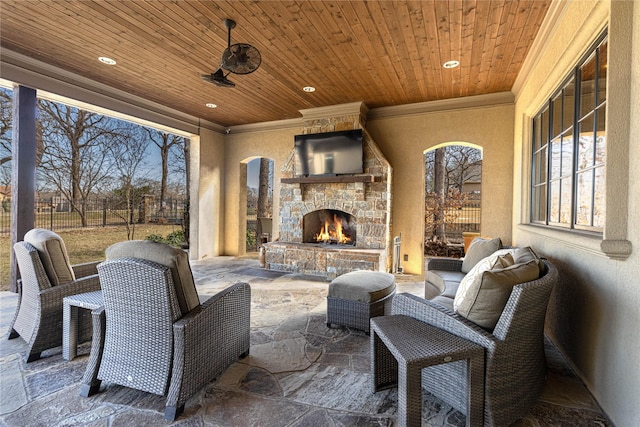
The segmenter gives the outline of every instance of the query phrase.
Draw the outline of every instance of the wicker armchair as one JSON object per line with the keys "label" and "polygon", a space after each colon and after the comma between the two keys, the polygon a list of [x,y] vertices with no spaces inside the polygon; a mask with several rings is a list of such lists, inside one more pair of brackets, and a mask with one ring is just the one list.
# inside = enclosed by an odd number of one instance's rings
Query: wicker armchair
{"label": "wicker armchair", "polygon": [[[97,392],[102,380],[167,397],[165,418],[172,421],[181,414],[187,400],[239,358],[249,355],[251,289],[247,283],[238,283],[217,294],[202,304],[197,303],[184,314],[178,294],[196,290],[177,289],[175,282],[183,279],[188,282],[191,274],[189,269],[178,275],[177,267],[171,268],[160,263],[142,259],[148,251],[165,251],[172,257],[188,261],[184,252],[151,242],[123,242],[127,246],[132,246],[140,258],[112,258],[108,248],[106,261],[98,266],[103,292],[104,308],[93,311],[94,338],[89,362],[82,383],[80,395],[89,396]],[[188,287],[193,286],[192,282],[182,284]],[[124,251],[115,251],[122,255]]]}
{"label": "wicker armchair", "polygon": [[[14,251],[21,276],[18,282],[19,298],[14,317],[8,335],[8,340],[20,336],[29,344],[25,361],[29,362],[39,359],[42,351],[62,345],[63,298],[72,295],[99,290],[100,286],[96,268],[97,262],[70,266],[63,240],[54,232],[42,229],[34,229],[25,234],[25,241],[14,244]],[[86,312],[86,319],[81,319],[78,334],[80,342],[91,339],[91,319]]]}
{"label": "wicker armchair", "polygon": [[[437,303],[410,294],[397,294],[393,301],[392,314],[402,314],[415,318],[485,347],[485,389],[484,422],[486,426],[506,426],[526,415],[537,402],[545,381],[546,373],[543,332],[546,309],[552,288],[558,277],[558,272],[552,264],[545,260],[545,270],[539,279],[515,286],[494,331],[489,332]],[[423,369],[422,380],[423,388],[440,398],[461,412],[466,413],[468,391],[466,365],[461,361]]]}

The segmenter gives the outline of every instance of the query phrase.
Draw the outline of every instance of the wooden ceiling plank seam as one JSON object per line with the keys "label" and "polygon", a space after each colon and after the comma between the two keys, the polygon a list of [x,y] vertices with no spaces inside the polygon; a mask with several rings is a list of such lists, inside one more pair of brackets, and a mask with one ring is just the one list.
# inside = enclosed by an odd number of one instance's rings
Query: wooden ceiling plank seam
{"label": "wooden ceiling plank seam", "polygon": [[497,34],[499,27],[499,20],[503,10],[503,3],[498,1],[490,1],[490,9],[487,24],[487,31],[483,48],[482,61],[480,62],[479,79],[480,80],[479,91],[483,92],[489,89],[490,81],[491,65],[495,48]]}
{"label": "wooden ceiling plank seam", "polygon": [[[227,38],[226,31],[221,20],[215,23],[208,19],[204,18],[202,14],[192,6],[192,1],[174,2],[160,1],[150,2],[159,10],[157,11],[171,20],[176,29],[179,29],[181,37],[186,38],[189,42],[198,47],[191,51],[187,62],[195,69],[200,70],[198,74],[204,74],[215,71],[219,65],[219,58],[227,45]],[[186,25],[186,23],[191,23],[191,25]]]}
{"label": "wooden ceiling plank seam", "polygon": [[406,80],[406,76],[400,75],[394,64],[398,62],[398,55],[394,48],[394,40],[388,26],[384,21],[387,15],[381,7],[384,3],[374,2],[367,2],[366,6],[372,19],[372,23],[378,34],[381,45],[384,49],[384,55],[380,56],[387,59],[386,63],[388,74],[393,86],[398,90],[398,95],[395,102],[405,103],[407,95],[402,82]]}
{"label": "wooden ceiling plank seam", "polygon": [[504,91],[505,87],[501,84],[505,73],[509,66],[512,56],[509,51],[511,43],[508,38],[515,21],[519,7],[517,2],[510,2],[503,6],[496,37],[496,42],[492,59],[492,76],[490,81],[488,90],[495,91]]}
{"label": "wooden ceiling plank seam", "polygon": [[[286,31],[286,39],[281,38],[272,41],[277,48],[278,53],[282,55],[277,61],[278,65],[287,64],[287,72],[280,75],[280,79],[288,80],[292,86],[301,91],[303,86],[308,85],[314,85],[309,82],[309,76],[316,74],[327,65],[322,61],[320,55],[308,55],[307,52],[312,52],[313,48],[307,45],[293,28]],[[283,17],[281,13],[276,14],[275,9],[264,9],[273,5],[269,2],[260,3],[265,14],[274,24],[282,28],[290,26],[285,24],[285,18],[291,22],[296,19],[293,16]],[[274,15],[281,17],[278,22],[274,20]],[[303,61],[299,65],[298,61]]]}
{"label": "wooden ceiling plank seam", "polygon": [[512,87],[529,50],[532,42],[535,38],[547,12],[551,1],[529,1],[527,9],[529,10],[528,16],[521,31],[519,31],[519,36],[513,56],[513,65],[508,72],[508,81],[511,82],[510,85]]}
{"label": "wooden ceiling plank seam", "polygon": [[480,89],[481,81],[480,71],[485,41],[487,35],[486,26],[488,21],[490,10],[490,4],[488,1],[478,0],[475,5],[475,9],[473,15],[473,42],[470,56],[469,83],[469,88],[467,92],[467,96],[473,95],[477,95],[481,93]]}
{"label": "wooden ceiling plank seam", "polygon": [[406,27],[412,30],[410,20],[408,23],[408,16],[402,14],[402,3],[393,3],[393,7],[389,7],[387,14],[394,16],[394,27],[389,29],[394,39],[393,45],[395,56],[394,60],[405,96],[405,102],[408,103],[416,102],[416,99],[421,99],[417,96],[421,91],[418,83],[421,78],[420,74],[416,72],[413,66],[415,58],[412,58],[408,42],[412,38],[412,34],[407,35]]}
{"label": "wooden ceiling plank seam", "polygon": [[[449,13],[448,2],[441,2],[435,1],[435,11],[437,22],[438,37],[439,43],[438,47],[440,59],[440,66],[447,61],[450,55],[450,32],[449,28],[450,24],[449,19]],[[443,69],[441,73],[442,77],[442,91],[441,95],[442,99],[454,97],[451,91],[451,78],[450,69]]]}
{"label": "wooden ceiling plank seam", "polygon": [[[326,47],[322,50],[327,57],[327,62],[334,66],[328,70],[336,72],[331,77],[332,83],[336,79],[340,79],[351,70],[363,69],[365,65],[362,54],[353,42],[353,38],[349,34],[344,32],[344,28],[346,28],[344,14],[334,2],[313,2],[314,13],[319,13],[317,7],[323,7],[321,14],[325,15],[325,19],[316,19],[316,30],[321,34],[325,34],[325,40],[329,40]],[[354,102],[359,100],[361,91],[360,88],[364,88],[372,83],[370,76],[363,74],[358,81],[353,81],[347,90],[343,92],[344,96],[342,100],[348,102]],[[301,13],[307,21],[313,19],[308,15],[312,12],[310,8],[301,9]]]}
{"label": "wooden ceiling plank seam", "polygon": [[415,9],[409,9],[409,2],[398,3],[394,9],[399,21],[404,28],[401,32],[403,36],[402,45],[405,46],[405,54],[408,59],[406,63],[412,65],[404,71],[407,78],[406,86],[410,92],[409,102],[418,102],[419,99],[424,99],[428,91],[427,90],[425,76],[425,68],[418,48],[416,42],[416,31],[419,30],[419,23],[415,22],[412,17],[416,14]]}
{"label": "wooden ceiling plank seam", "polygon": [[[187,60],[190,53],[196,49],[196,45],[192,42],[182,37],[180,33],[169,28],[159,21],[154,9],[145,8],[140,6],[148,3],[133,1],[125,2],[87,2],[87,4],[96,7],[99,5],[105,13],[109,13],[116,16],[124,22],[128,22],[128,31],[139,35],[144,40],[147,35],[153,42],[153,47],[166,52],[182,60]],[[111,9],[104,6],[106,5],[114,5]],[[141,17],[146,17],[146,19],[141,19]]]}
{"label": "wooden ceiling plank seam", "polygon": [[513,73],[509,72],[515,68],[519,69],[522,61],[518,61],[516,57],[518,44],[522,37],[529,37],[530,33],[526,31],[526,22],[531,18],[530,9],[522,7],[521,3],[530,3],[526,0],[517,4],[516,7],[512,7],[511,12],[513,15],[513,20],[511,25],[505,35],[508,39],[504,49],[505,65],[497,77],[497,86],[506,90],[510,90],[513,85],[514,79]]}
{"label": "wooden ceiling plank seam", "polygon": [[371,23],[371,18],[368,11],[363,3],[345,2],[343,10],[346,16],[351,16],[354,21],[349,27],[353,37],[357,40],[362,52],[363,68],[366,72],[369,79],[374,90],[375,95],[368,94],[365,100],[369,106],[381,104],[381,100],[391,100],[393,96],[390,90],[393,86],[388,72],[377,65],[379,61],[379,52],[375,50],[370,41],[369,33],[364,26],[367,22]]}
{"label": "wooden ceiling plank seam", "polygon": [[352,26],[351,31],[354,32],[360,46],[364,53],[363,58],[369,76],[376,91],[375,95],[368,94],[367,104],[370,108],[383,102],[394,102],[397,98],[396,90],[398,82],[395,78],[395,73],[389,68],[381,65],[381,59],[386,53],[379,27],[375,21],[368,4],[363,2],[350,3],[349,6],[358,17],[359,23]]}
{"label": "wooden ceiling plank seam", "polygon": [[[335,81],[357,67],[352,64],[360,59],[357,54],[348,43],[341,43],[342,33],[340,26],[332,20],[333,16],[327,8],[331,2],[317,2],[310,6],[323,9],[319,10],[309,7],[303,8],[295,3],[297,16],[292,14],[288,17],[292,29],[301,36],[298,39],[299,49],[311,52],[315,49],[316,55],[310,55],[320,60],[318,64],[316,60],[316,76],[318,83],[322,83],[324,90],[335,92]],[[304,24],[309,22],[313,31],[323,35],[322,41],[314,46],[307,30],[309,26]],[[351,99],[358,95],[352,86],[340,95],[336,93],[333,97],[344,97]],[[314,21],[308,17],[310,13],[322,15]],[[344,50],[342,55],[335,55],[339,44]],[[287,11],[291,13],[291,9],[287,7]],[[359,83],[354,81],[354,85]]]}
{"label": "wooden ceiling plank seam", "polygon": [[422,19],[425,23],[424,30],[424,37],[427,50],[429,54],[429,67],[433,74],[431,79],[428,83],[432,99],[441,99],[442,77],[442,63],[439,51],[439,44],[437,28],[437,21],[434,2],[427,2],[421,9]]}
{"label": "wooden ceiling plank seam", "polygon": [[[462,43],[462,32],[461,23],[462,25],[463,4],[462,0],[450,0],[448,3],[449,8],[450,50],[450,60],[459,60]],[[459,97],[463,95],[461,89],[460,81],[461,75],[461,70],[459,66],[449,70],[451,77],[451,93],[453,97]]]}
{"label": "wooden ceiling plank seam", "polygon": [[474,25],[476,18],[477,4],[477,0],[465,0],[463,4],[461,28],[462,26],[461,37],[460,76],[461,96],[469,96],[470,91],[469,86],[474,83],[471,79],[473,62],[472,54],[474,45]]}

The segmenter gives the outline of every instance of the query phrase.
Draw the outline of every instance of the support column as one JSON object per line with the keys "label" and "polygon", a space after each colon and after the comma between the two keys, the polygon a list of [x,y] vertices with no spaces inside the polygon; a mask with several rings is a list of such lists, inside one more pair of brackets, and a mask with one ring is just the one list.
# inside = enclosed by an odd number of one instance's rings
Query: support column
{"label": "support column", "polygon": [[[13,116],[12,139],[12,195],[11,216],[12,220],[11,233],[11,247],[18,241],[22,240],[27,231],[34,227],[35,222],[36,156],[36,90],[28,87],[16,86],[13,90]],[[18,269],[13,250],[11,250],[11,269],[10,288],[12,292],[17,292]]]}

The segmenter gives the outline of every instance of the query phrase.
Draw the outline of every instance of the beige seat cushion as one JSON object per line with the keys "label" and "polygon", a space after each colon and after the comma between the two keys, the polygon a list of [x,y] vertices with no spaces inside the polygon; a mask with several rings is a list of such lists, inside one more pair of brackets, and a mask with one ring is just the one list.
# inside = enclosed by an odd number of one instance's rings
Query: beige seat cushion
{"label": "beige seat cushion", "polygon": [[200,304],[189,262],[188,256],[184,251],[165,244],[142,240],[136,240],[132,241],[126,241],[117,243],[106,249],[106,259],[113,259],[126,257],[131,258],[137,258],[155,262],[170,268],[178,301],[182,314],[184,315]]}
{"label": "beige seat cushion", "polygon": [[352,271],[337,277],[330,283],[328,293],[329,297],[362,302],[375,302],[389,295],[395,291],[395,277],[390,273],[371,271]]}
{"label": "beige seat cushion", "polygon": [[42,263],[46,273],[52,286],[56,286],[62,284],[74,281],[75,277],[73,270],[70,263],[64,242],[61,237],[52,231],[44,229],[33,229],[25,234],[24,241],[35,247],[38,251]]}
{"label": "beige seat cushion", "polygon": [[430,283],[439,289],[441,294],[448,296],[453,298],[460,282],[465,277],[465,273],[459,271],[437,270],[427,270],[426,275],[426,281]]}
{"label": "beige seat cushion", "polygon": [[487,330],[493,330],[499,319],[512,291],[513,286],[534,280],[539,277],[539,268],[535,259],[526,263],[514,264],[505,268],[500,267],[481,272],[469,285],[464,293],[459,292],[454,302],[454,311]]}
{"label": "beige seat cushion", "polygon": [[467,273],[481,260],[502,248],[501,238],[486,239],[482,238],[475,238],[472,242],[464,258],[461,269],[462,273]]}

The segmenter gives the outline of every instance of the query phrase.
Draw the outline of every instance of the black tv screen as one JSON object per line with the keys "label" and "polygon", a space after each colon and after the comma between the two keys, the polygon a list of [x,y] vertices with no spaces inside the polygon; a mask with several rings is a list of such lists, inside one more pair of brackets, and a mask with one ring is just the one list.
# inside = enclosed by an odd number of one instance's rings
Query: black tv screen
{"label": "black tv screen", "polygon": [[298,135],[294,136],[295,168],[295,174],[304,176],[323,175],[354,174],[363,172],[363,150],[362,129],[312,134]]}

